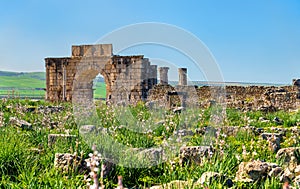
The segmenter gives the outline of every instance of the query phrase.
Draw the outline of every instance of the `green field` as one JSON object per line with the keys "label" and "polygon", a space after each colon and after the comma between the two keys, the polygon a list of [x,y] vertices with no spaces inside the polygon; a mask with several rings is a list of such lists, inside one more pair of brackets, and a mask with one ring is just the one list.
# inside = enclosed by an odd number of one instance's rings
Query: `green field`
{"label": "green field", "polygon": [[[37,96],[41,97],[45,95],[45,91],[43,90],[35,90],[37,89],[41,89],[46,87],[45,72],[32,72],[24,73],[0,71],[0,96],[12,96],[17,97],[21,96],[26,97],[37,97]],[[95,82],[94,89],[95,89],[94,93],[94,97],[97,98],[105,98],[106,96],[106,90],[105,83],[103,82]]]}
{"label": "green field", "polygon": [[94,85],[94,90],[95,88],[94,93],[94,97],[97,98],[106,98],[106,86],[104,82],[95,82]]}
{"label": "green field", "polygon": [[4,74],[0,72],[0,87],[4,87],[23,88],[45,88],[45,73],[39,72],[28,73],[22,74],[18,74],[4,75]]}

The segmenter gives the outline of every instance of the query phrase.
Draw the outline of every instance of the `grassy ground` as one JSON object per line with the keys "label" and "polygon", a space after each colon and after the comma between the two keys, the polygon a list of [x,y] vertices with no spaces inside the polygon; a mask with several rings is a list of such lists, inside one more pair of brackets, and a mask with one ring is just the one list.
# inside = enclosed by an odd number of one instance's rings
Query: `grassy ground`
{"label": "grassy ground", "polygon": [[[41,89],[46,87],[45,73],[43,72],[18,73],[16,72],[6,72],[0,71],[0,96],[4,96],[25,97],[42,97],[45,95],[45,91],[41,90],[36,90],[36,87],[37,88]],[[95,87],[94,96],[96,98],[105,98],[106,96],[106,90],[105,83],[103,82],[95,82],[94,89]]]}
{"label": "grassy ground", "polygon": [[29,76],[23,75],[25,76],[13,76],[15,77],[7,76],[0,76],[0,87],[6,87],[23,88],[45,88],[45,84],[46,84],[45,80],[42,80],[37,78],[33,78]]}
{"label": "grassy ground", "polygon": [[[55,153],[72,153],[76,152],[86,159],[91,151],[90,142],[96,143],[100,141],[108,147],[100,152],[105,154],[111,147],[108,140],[101,138],[85,137],[80,135],[72,111],[72,104],[60,104],[65,110],[55,113],[39,113],[37,109],[33,111],[27,111],[27,108],[36,108],[51,105],[57,105],[41,101],[17,100],[0,100],[0,136],[5,136],[0,138],[0,188],[86,188],[86,183],[83,175],[72,169],[64,173],[54,167],[53,161]],[[160,164],[143,168],[129,168],[118,164],[104,181],[107,189],[116,187],[118,174],[123,176],[123,182],[126,187],[145,187],[169,182],[173,180],[187,180],[196,181],[205,171],[213,171],[225,174],[229,178],[234,179],[239,164],[243,161],[248,161],[254,159],[261,159],[268,162],[281,163],[276,160],[274,153],[268,149],[268,144],[259,137],[247,132],[242,132],[235,136],[226,136],[221,134],[216,138],[206,138],[205,135],[197,134],[188,139],[188,145],[198,145],[211,144],[217,150],[210,159],[204,159],[201,165],[192,163],[185,166],[181,166],[177,157]],[[174,130],[188,126],[180,121],[180,115],[165,111],[165,117],[160,117],[160,112],[151,112],[142,104],[128,109],[133,117],[124,120],[124,114],[120,114],[120,109],[113,109],[100,103],[97,106],[97,120],[87,120],[93,123],[99,123],[95,126],[106,128],[108,136],[118,143],[134,148],[138,147],[147,148],[154,147],[168,141],[172,136]],[[227,109],[227,115],[219,124],[238,126],[250,125],[267,129],[273,126],[287,128],[298,125],[300,119],[300,113],[278,112],[274,113],[252,112],[242,112],[238,110]],[[192,130],[213,124],[211,120],[211,109],[197,109],[187,111],[184,121],[189,123],[188,127]],[[236,182],[232,188],[281,188],[282,184],[277,178],[267,178],[262,181],[248,184]],[[52,146],[48,146],[48,133],[69,133],[77,136],[78,140],[70,143],[60,142]],[[299,137],[292,137],[292,133],[288,133],[281,144],[281,148],[300,145]],[[12,117],[17,117],[32,124],[32,129],[16,127],[8,121]],[[283,120],[283,124],[277,125],[271,122],[260,122],[259,117],[264,117],[271,120],[276,116]],[[226,188],[223,180],[217,179],[208,184],[210,188]],[[140,120],[142,124],[135,130],[129,129],[130,125],[135,124]],[[163,118],[165,122],[155,124]],[[244,150],[248,152],[243,155]]]}
{"label": "grassy ground", "polygon": [[38,90],[35,88],[45,88],[45,74],[42,72],[25,73],[7,72],[0,72],[0,96],[21,97],[42,97],[46,94],[44,90]]}
{"label": "grassy ground", "polygon": [[104,82],[95,82],[94,87],[95,89],[94,94],[94,98],[106,98],[106,86]]}

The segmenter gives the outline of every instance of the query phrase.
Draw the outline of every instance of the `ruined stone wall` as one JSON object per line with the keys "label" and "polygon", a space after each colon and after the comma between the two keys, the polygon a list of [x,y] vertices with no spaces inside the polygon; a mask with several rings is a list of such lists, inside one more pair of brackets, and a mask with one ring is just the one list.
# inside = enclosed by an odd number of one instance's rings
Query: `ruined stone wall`
{"label": "ruined stone wall", "polygon": [[73,81],[76,71],[76,63],[70,58],[47,58],[45,59],[46,65],[46,87],[47,91],[46,100],[53,101],[57,101],[64,100],[68,101],[71,99],[72,93],[72,87]]}
{"label": "ruined stone wall", "polygon": [[106,64],[107,68],[105,70],[109,76],[110,81],[115,81],[111,83],[111,94],[107,97],[112,103],[125,102],[132,102],[146,99],[148,95],[148,91],[157,83],[157,65],[151,65],[148,59],[141,56],[114,56],[112,64]]}
{"label": "ruined stone wall", "polygon": [[[298,92],[298,88],[295,86],[273,87],[255,86],[249,86],[245,87],[241,86],[230,86],[222,87],[210,86],[197,87],[189,86],[189,88],[184,88],[184,86],[178,86],[174,87],[166,85],[156,85],[150,92],[149,101],[162,101],[161,103],[167,103],[168,96],[168,92],[173,91],[187,91],[188,94],[187,99],[187,104],[193,104],[202,107],[206,107],[210,106],[214,102],[221,102],[226,103],[226,106],[230,108],[235,108],[245,110],[260,110],[264,111],[283,110],[288,110],[295,109],[299,107],[299,101],[297,97]],[[174,104],[180,104],[178,96]],[[196,100],[194,91],[196,91],[198,99]]]}
{"label": "ruined stone wall", "polygon": [[60,58],[45,58],[46,74],[46,88],[47,86],[46,100],[53,101],[70,101],[75,98],[78,101],[93,100],[93,79],[100,73],[104,78],[106,85],[106,98],[110,103],[127,102],[141,100],[147,98],[148,92],[157,82],[157,66],[150,64],[149,60],[141,55],[131,56],[124,56],[112,55],[112,44],[102,44],[98,45],[88,45],[72,46],[72,57]]}

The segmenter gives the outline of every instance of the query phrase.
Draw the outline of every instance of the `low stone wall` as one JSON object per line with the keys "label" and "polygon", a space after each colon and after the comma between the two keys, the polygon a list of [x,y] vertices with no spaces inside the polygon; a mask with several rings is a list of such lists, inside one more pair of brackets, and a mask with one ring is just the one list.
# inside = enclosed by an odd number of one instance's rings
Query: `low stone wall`
{"label": "low stone wall", "polygon": [[[153,89],[149,91],[149,101],[159,101],[166,104],[171,103],[176,105],[180,104],[180,96],[176,96],[171,98],[176,99],[171,102],[169,101],[168,92],[175,91],[179,92],[183,91],[187,92],[187,105],[196,105],[202,107],[206,107],[210,106],[214,102],[226,103],[226,106],[230,108],[236,108],[244,110],[259,110],[266,111],[287,110],[291,110],[295,109],[299,107],[299,103],[297,98],[298,90],[297,86],[286,86],[280,87],[268,86],[227,86],[223,87],[213,86],[209,87],[209,86],[198,87],[194,86],[179,86],[173,87],[169,85],[156,85]],[[197,96],[197,101],[195,96]]]}

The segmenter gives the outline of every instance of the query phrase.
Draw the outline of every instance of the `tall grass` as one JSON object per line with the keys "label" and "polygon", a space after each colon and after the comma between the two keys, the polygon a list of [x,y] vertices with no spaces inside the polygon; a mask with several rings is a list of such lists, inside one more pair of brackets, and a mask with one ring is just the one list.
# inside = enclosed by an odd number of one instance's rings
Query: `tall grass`
{"label": "tall grass", "polygon": [[[185,116],[183,122],[178,114],[166,111],[163,116],[153,118],[153,115],[142,102],[136,106],[127,107],[135,121],[141,122],[141,129],[136,131],[124,125],[124,121],[119,119],[117,110],[102,104],[97,105],[97,123],[101,124],[96,126],[99,131],[103,131],[103,135],[99,134],[98,137],[80,135],[75,120],[72,116],[72,104],[56,104],[40,101],[18,100],[0,100],[0,110],[3,115],[4,124],[0,129],[0,188],[85,188],[84,175],[74,170],[64,173],[54,167],[54,156],[56,152],[65,153],[83,152],[84,158],[88,158],[93,143],[101,144],[103,155],[113,153],[109,142],[114,142],[132,148],[148,148],[160,146],[174,136],[174,131],[181,129],[194,130],[207,126],[211,126],[210,109],[204,109],[187,110],[181,114]],[[200,165],[192,162],[185,166],[181,165],[177,153],[174,158],[153,166],[137,168],[126,167],[120,164],[115,165],[104,180],[106,188],[115,188],[119,175],[123,175],[123,182],[126,187],[147,187],[169,182],[175,180],[187,180],[195,183],[205,171],[212,171],[220,173],[233,180],[239,164],[243,161],[258,159],[270,162],[276,162],[275,153],[269,150],[267,142],[254,133],[243,131],[234,136],[227,136],[221,132],[211,138],[208,145],[213,145],[215,152],[211,158],[204,158]],[[261,127],[268,129],[272,126],[280,126],[288,129],[299,124],[300,113],[278,112],[273,113],[253,112],[242,112],[238,110],[227,109],[227,116],[223,121],[222,125],[240,126],[251,125],[255,127]],[[270,178],[263,182],[247,183],[236,182],[233,188],[279,188],[283,185],[278,179]],[[77,142],[59,142],[49,147],[47,135],[51,133],[68,133],[77,135]],[[16,117],[32,124],[32,130],[19,128],[9,123],[9,117]],[[44,114],[38,112],[38,106],[56,105],[64,107],[64,111]],[[201,134],[187,136],[188,145],[205,145],[205,137]],[[299,137],[294,140],[292,132],[287,132],[285,139],[282,143],[282,147],[299,146]],[[206,185],[210,188],[226,188],[226,179],[216,179]],[[283,120],[282,125],[277,125],[272,121],[275,116]],[[270,120],[270,122],[261,123],[260,116]],[[37,107],[36,111],[25,111],[29,107]],[[113,152],[122,156],[122,152]],[[107,141],[105,137],[109,137],[111,141]]]}

